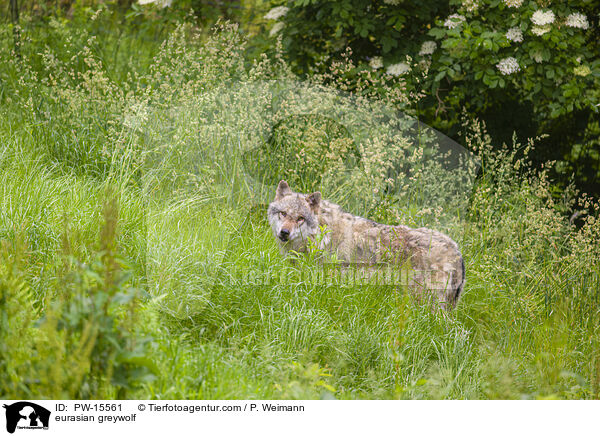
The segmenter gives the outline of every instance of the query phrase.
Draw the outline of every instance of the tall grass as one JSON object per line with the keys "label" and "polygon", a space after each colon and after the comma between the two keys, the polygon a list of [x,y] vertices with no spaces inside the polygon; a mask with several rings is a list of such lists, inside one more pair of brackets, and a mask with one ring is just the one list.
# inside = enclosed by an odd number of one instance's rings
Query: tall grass
{"label": "tall grass", "polygon": [[[312,187],[303,174],[323,173],[322,150],[353,147],[337,120],[281,114],[270,118],[243,98],[245,92],[266,83],[295,81],[281,58],[246,65],[243,40],[235,26],[223,25],[207,38],[188,25],[175,28],[164,41],[145,45],[150,62],[125,66],[124,57],[100,55],[115,49],[115,39],[90,35],[104,18],[101,12],[90,25],[85,19],[58,20],[46,29],[24,26],[22,59],[11,56],[9,34],[2,34],[2,83],[0,127],[0,232],[3,260],[0,269],[0,368],[2,397],[95,398],[558,398],[598,398],[600,387],[599,263],[597,205],[575,192],[556,193],[545,172],[534,172],[527,166],[527,154],[535,152],[535,141],[494,152],[483,127],[471,120],[466,122],[464,144],[480,158],[482,170],[469,198],[469,210],[426,212],[422,203],[409,204],[413,191],[394,191],[377,171],[389,162],[376,152],[369,155],[372,178],[344,177],[342,184],[357,197],[378,185],[386,195],[376,199],[377,209],[347,201],[350,211],[397,223],[443,225],[442,216],[457,216],[454,229],[460,228],[468,282],[459,306],[451,313],[429,310],[397,290],[378,285],[340,286],[328,280],[309,280],[320,268],[309,258],[292,263],[281,257],[266,222],[263,207],[273,193],[261,188],[260,174],[274,175],[261,166],[249,177],[248,149],[263,144],[274,147],[292,144],[303,154],[292,176]],[[435,185],[431,167],[417,180],[429,190],[457,197],[456,191]],[[316,183],[326,197],[344,200],[338,184]],[[567,219],[577,209],[583,217],[576,226]],[[242,135],[233,127],[246,124],[257,128]],[[139,43],[131,34],[131,48],[118,48],[129,55]],[[265,286],[254,278],[278,277]],[[218,112],[216,105],[238,97]],[[382,145],[373,139],[370,151]]]}

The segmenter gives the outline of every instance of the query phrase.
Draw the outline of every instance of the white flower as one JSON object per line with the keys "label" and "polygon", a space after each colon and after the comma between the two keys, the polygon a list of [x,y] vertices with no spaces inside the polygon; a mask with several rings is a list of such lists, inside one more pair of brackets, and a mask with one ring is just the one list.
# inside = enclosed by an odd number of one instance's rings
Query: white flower
{"label": "white flower", "polygon": [[479,0],[462,0],[462,6],[469,12],[475,12],[479,7]]}
{"label": "white flower", "polygon": [[387,67],[386,72],[388,74],[393,76],[397,76],[402,75],[409,71],[410,70],[410,66],[406,63],[400,62],[401,63],[394,64]]}
{"label": "white flower", "polygon": [[154,3],[163,8],[171,6],[172,2],[172,0],[138,0],[138,3],[141,5],[151,4]]}
{"label": "white flower", "polygon": [[264,17],[265,19],[270,20],[277,20],[282,17],[286,15],[286,14],[289,10],[289,8],[284,6],[279,6],[270,10]]}
{"label": "white flower", "polygon": [[284,23],[282,22],[276,22],[273,26],[269,33],[270,38],[271,37],[275,36],[278,32],[282,30],[284,26]]}
{"label": "white flower", "polygon": [[508,57],[501,60],[496,66],[503,75],[508,75],[516,72],[520,70],[520,67],[517,61],[514,57]]}
{"label": "white flower", "polygon": [[423,43],[419,53],[421,56],[433,54],[437,46],[437,44],[433,41],[427,41]]}
{"label": "white flower", "polygon": [[518,27],[513,27],[507,30],[505,37],[510,41],[517,42],[522,42],[523,40],[523,35],[521,29]]}
{"label": "white flower", "polygon": [[539,63],[543,62],[543,60],[542,53],[539,51],[537,50],[530,53],[530,57],[537,63]]}
{"label": "white flower", "polygon": [[391,5],[396,5],[400,4],[401,0],[384,0],[384,3]]}
{"label": "white flower", "polygon": [[374,57],[370,60],[369,64],[371,68],[375,70],[379,69],[383,67],[383,62],[381,57]]}
{"label": "white flower", "polygon": [[544,34],[549,32],[551,29],[551,25],[547,24],[549,25],[541,26],[533,26],[531,30],[534,35],[540,36]]}
{"label": "white flower", "polygon": [[555,14],[551,10],[545,11],[540,10],[536,10],[532,16],[531,20],[535,25],[542,26],[553,23],[555,20]]}
{"label": "white flower", "polygon": [[524,0],[504,0],[505,5],[510,8],[517,8],[521,6]]}
{"label": "white flower", "polygon": [[570,27],[579,28],[584,30],[589,28],[589,23],[587,18],[586,15],[579,13],[573,13],[568,16],[567,17],[565,24]]}
{"label": "white flower", "polygon": [[590,74],[591,74],[591,69],[586,65],[580,65],[576,67],[575,67],[573,71],[574,71],[574,74],[580,76],[584,77]]}
{"label": "white flower", "polygon": [[444,23],[444,26],[448,28],[448,29],[452,29],[457,27],[461,25],[466,19],[465,17],[459,14],[453,14],[448,17]]}

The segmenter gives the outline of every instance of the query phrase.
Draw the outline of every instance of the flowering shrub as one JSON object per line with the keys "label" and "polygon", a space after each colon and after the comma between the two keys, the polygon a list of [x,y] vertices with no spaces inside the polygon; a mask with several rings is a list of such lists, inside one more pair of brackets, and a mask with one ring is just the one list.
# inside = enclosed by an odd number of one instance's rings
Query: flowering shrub
{"label": "flowering shrub", "polygon": [[585,64],[592,70],[600,74],[600,65],[595,58],[593,46],[588,43],[592,37],[584,32],[588,23],[586,14],[577,10],[577,6],[585,7],[585,1],[578,5],[551,4],[546,8],[540,8],[536,2],[510,1],[482,1],[478,3],[488,5],[484,14],[481,9],[470,11],[459,1],[450,2],[466,17],[460,26],[448,26],[449,19],[458,15],[450,15],[441,26],[441,20],[427,33],[441,42],[442,49],[433,57],[431,69],[436,73],[432,81],[433,90],[450,86],[449,95],[461,101],[467,99],[477,107],[484,108],[494,103],[483,89],[508,88],[521,100],[532,101],[535,113],[541,118],[555,118],[578,109],[591,108],[598,97],[598,92],[586,90],[599,80],[592,75],[586,79],[574,75],[574,69]]}
{"label": "flowering shrub", "polygon": [[[452,0],[448,2],[403,2],[387,0],[367,5],[357,0],[296,0],[274,7],[264,17],[273,21],[271,36],[282,33],[284,44],[296,67],[304,71],[312,71],[326,61],[338,56],[350,46],[355,62],[368,64],[371,69],[396,76],[409,72],[409,66],[402,62],[407,55],[412,56],[431,71],[426,87],[442,94],[441,98],[445,105],[469,99],[472,107],[483,109],[493,103],[483,90],[498,88],[510,88],[523,100],[534,102],[534,110],[541,117],[556,117],[577,109],[593,107],[598,98],[598,79],[600,64],[594,53],[598,43],[588,31],[593,14],[588,2],[552,3],[517,0]],[[497,65],[507,65],[505,59],[513,59],[508,67],[493,68]]]}
{"label": "flowering shrub", "polygon": [[[566,134],[574,141],[594,131],[593,116],[598,113],[600,97],[600,64],[597,14],[589,2],[582,0],[567,2],[520,0],[450,0],[446,2],[424,1],[299,0],[275,0],[272,6],[286,7],[286,14],[278,17],[278,32],[293,68],[305,73],[321,71],[351,50],[351,59],[356,66],[354,74],[349,74],[348,81],[360,81],[365,70],[371,76],[379,76],[390,82],[402,83],[409,93],[425,92],[426,98],[419,102],[419,116],[431,125],[451,134],[459,129],[459,114],[465,109],[474,115],[485,117],[495,136],[509,141],[513,131],[517,130],[521,138],[571,126]],[[548,139],[546,147],[540,147],[545,159],[562,159],[571,152],[569,141]],[[583,167],[599,159],[588,154],[585,159],[573,165]],[[498,116],[498,109],[510,104],[516,109]],[[575,117],[591,120],[576,127]],[[526,118],[527,126],[521,125]]]}

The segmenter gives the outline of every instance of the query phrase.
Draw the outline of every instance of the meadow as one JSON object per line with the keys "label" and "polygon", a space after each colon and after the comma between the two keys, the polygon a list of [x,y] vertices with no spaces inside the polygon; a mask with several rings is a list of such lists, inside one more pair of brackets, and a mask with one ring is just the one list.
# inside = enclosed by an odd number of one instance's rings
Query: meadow
{"label": "meadow", "polygon": [[[444,171],[435,158],[418,160],[389,127],[396,121],[384,110],[386,123],[365,116],[378,107],[402,104],[410,97],[389,93],[386,98],[365,92],[353,98],[348,125],[370,125],[348,133],[331,113],[339,102],[336,85],[343,84],[343,64],[327,78],[315,78],[306,92],[280,55],[250,61],[245,57],[246,43],[236,26],[222,23],[209,33],[186,24],[171,28],[164,40],[117,29],[98,12],[81,10],[81,17],[49,19],[47,26],[24,21],[19,53],[15,53],[10,32],[1,29],[0,108],[0,396],[4,398],[159,399],[517,399],[526,398],[599,399],[600,393],[600,263],[598,203],[573,189],[557,192],[545,169],[534,170],[528,160],[536,151],[536,139],[496,149],[480,121],[464,118],[463,145],[468,154],[454,160],[453,171]],[[456,310],[447,312],[420,305],[402,292],[377,285],[351,287],[306,279],[320,267],[310,256],[294,264],[282,258],[266,221],[265,205],[273,195],[274,181],[283,176],[303,190],[317,188],[354,212],[391,224],[432,225],[459,239],[467,270],[467,284]],[[292,144],[303,152],[289,157],[292,167],[259,150],[266,145]],[[303,98],[282,101],[277,110],[266,110],[278,95],[267,82]],[[391,157],[404,153],[409,172],[390,167]],[[346,170],[353,148],[362,161],[359,173]],[[280,278],[266,285],[248,279],[248,273]],[[399,187],[389,174],[406,175]],[[362,195],[380,188],[381,196]]]}

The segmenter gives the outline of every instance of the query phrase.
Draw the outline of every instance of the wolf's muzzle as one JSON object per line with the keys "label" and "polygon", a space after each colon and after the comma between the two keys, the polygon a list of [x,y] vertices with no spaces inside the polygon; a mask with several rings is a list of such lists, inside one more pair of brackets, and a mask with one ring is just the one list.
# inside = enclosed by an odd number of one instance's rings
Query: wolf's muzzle
{"label": "wolf's muzzle", "polygon": [[290,231],[286,229],[282,229],[279,233],[279,235],[278,235],[281,240],[285,242],[286,241],[289,239]]}

